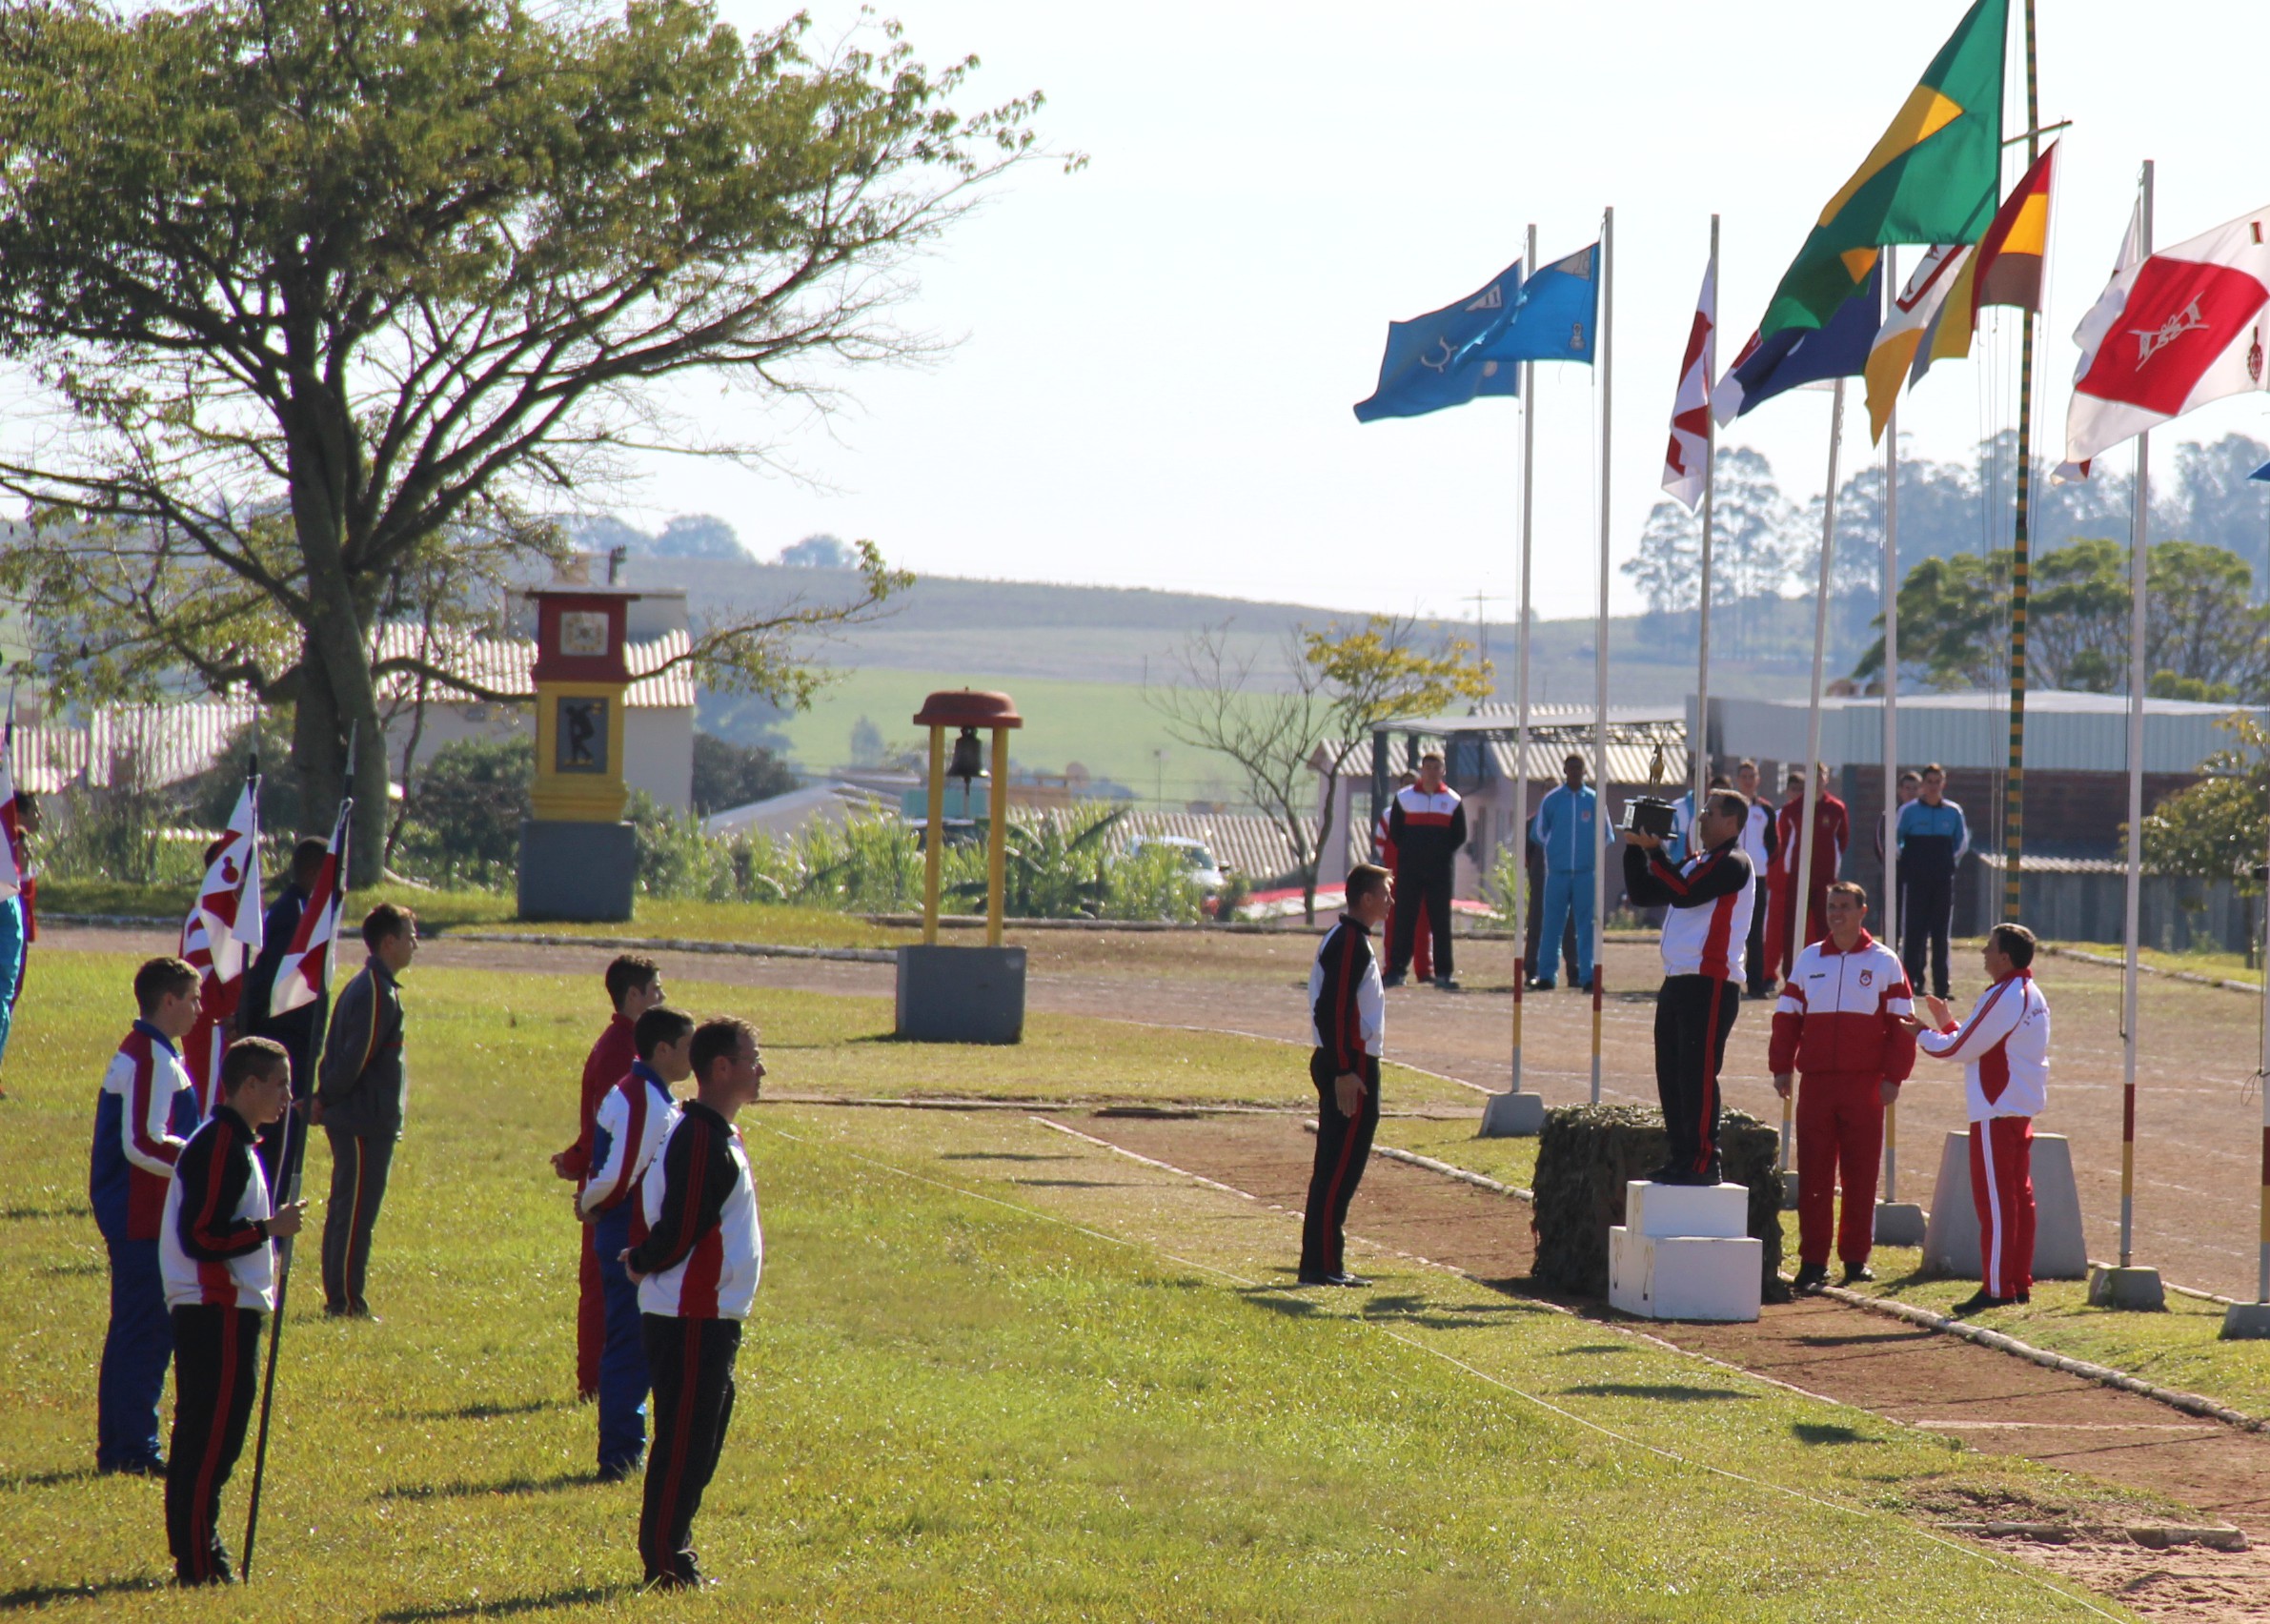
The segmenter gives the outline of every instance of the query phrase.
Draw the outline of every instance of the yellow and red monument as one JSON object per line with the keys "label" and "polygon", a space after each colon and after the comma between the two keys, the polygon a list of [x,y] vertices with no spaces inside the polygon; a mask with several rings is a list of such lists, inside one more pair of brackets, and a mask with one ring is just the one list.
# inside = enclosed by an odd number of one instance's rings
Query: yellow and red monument
{"label": "yellow and red monument", "polygon": [[536,588],[528,594],[537,610],[537,652],[532,673],[536,691],[537,733],[532,818],[523,823],[518,882],[519,916],[531,920],[622,921],[631,919],[637,870],[635,829],[621,818],[629,796],[623,773],[625,699],[631,680],[626,653],[626,610],[640,594],[628,588],[576,583]]}

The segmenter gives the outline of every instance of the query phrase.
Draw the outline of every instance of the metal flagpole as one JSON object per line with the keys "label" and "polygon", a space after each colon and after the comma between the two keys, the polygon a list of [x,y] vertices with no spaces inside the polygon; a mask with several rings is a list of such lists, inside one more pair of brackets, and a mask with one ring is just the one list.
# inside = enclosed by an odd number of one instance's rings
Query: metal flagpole
{"label": "metal flagpole", "polygon": [[[1715,416],[1705,411],[1705,483],[1702,497],[1698,629],[1697,739],[1691,741],[1688,856],[1693,855],[1695,822],[1701,814],[1710,775],[1709,714],[1712,598],[1713,591]],[[1713,291],[1713,321],[1714,326],[1720,227],[1720,215],[1712,214],[1709,283]]]}
{"label": "metal flagpole", "polygon": [[[1815,810],[1822,788],[1820,764],[1825,654],[1832,575],[1841,428],[1846,380],[1839,376],[1834,383],[1818,577],[1805,762],[1805,786],[1791,921],[1792,960],[1805,944],[1815,832]],[[1792,1099],[1784,1100],[1780,1163],[1783,1173],[1789,1170],[1794,1125],[1794,1089]]]}
{"label": "metal flagpole", "polygon": [[[1513,918],[1516,934],[1512,1022],[1511,1092],[1522,1091],[1522,1032],[1525,982],[1532,967],[1525,963],[1528,911],[1527,875],[1529,832],[1526,770],[1530,735],[1530,631],[1533,536],[1534,362],[1521,362],[1522,445],[1517,712],[1513,816],[1518,853],[1514,867]],[[1532,222],[1527,229],[1524,275],[1535,274],[1537,250],[1537,229]]]}
{"label": "metal flagpole", "polygon": [[[1887,416],[1884,514],[1882,700],[1883,893],[1880,911],[1886,947],[1898,954],[1897,821],[1897,621],[1898,557],[1897,535],[1898,430],[1896,397]],[[1883,1182],[1882,1203],[1896,1202],[1896,1102],[1885,1106]],[[1895,285],[1893,271],[1888,261],[1886,284]]]}
{"label": "metal flagpole", "polygon": [[[2023,764],[2027,689],[2027,643],[2030,587],[2030,525],[2033,473],[2031,441],[2035,363],[2036,312],[2029,308],[2021,313],[2022,329],[2010,613],[2008,747],[2004,793],[2004,893],[2000,918],[2007,923],[2017,921],[2021,896],[2024,786]],[[2035,3],[2027,0],[2024,7],[2027,148],[2028,168],[2037,158],[2040,133],[2037,96]]]}
{"label": "metal flagpole", "polygon": [[[2264,986],[2257,1066],[2251,1085],[2260,1092],[2262,1114],[2261,1144],[2261,1182],[2258,1245],[2258,1296],[2253,1304],[2232,1302],[2228,1305],[2220,1333],[2222,1339],[2270,1339],[2270,945],[2265,946],[2260,962]],[[2266,906],[2263,924],[2270,932],[2270,906]],[[2266,863],[2262,873],[2270,876],[2270,863]]]}
{"label": "metal flagpole", "polygon": [[[1608,686],[1610,621],[1612,405],[1611,342],[1613,291],[1612,205],[1604,211],[1600,247],[1601,306],[1596,355],[1601,402],[1600,504],[1600,550],[1595,647],[1594,792],[1596,820],[1608,818]],[[1594,913],[1591,948],[1591,1102],[1596,1105],[1601,1099],[1605,925],[1605,865],[1600,848],[1602,828],[1591,831]]]}

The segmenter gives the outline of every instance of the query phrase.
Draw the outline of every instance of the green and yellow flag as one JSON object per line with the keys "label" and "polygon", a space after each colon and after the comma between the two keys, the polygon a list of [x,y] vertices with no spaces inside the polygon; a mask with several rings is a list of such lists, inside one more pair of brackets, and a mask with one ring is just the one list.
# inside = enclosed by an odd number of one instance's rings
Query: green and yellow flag
{"label": "green and yellow flag", "polygon": [[1866,283],[1883,244],[1964,244],[1976,242],[1994,214],[1998,194],[2008,0],[1976,0],[1873,151],[1822,212],[1816,225],[1777,288],[1759,329],[1762,336],[1786,328],[1820,329],[1850,294]]}

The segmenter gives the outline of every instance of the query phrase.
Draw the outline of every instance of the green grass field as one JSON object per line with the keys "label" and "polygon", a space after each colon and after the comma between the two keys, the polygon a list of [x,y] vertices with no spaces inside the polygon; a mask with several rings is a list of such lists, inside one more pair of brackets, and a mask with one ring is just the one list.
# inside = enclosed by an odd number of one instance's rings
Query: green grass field
{"label": "green grass field", "polygon": [[[2004,1557],[1933,1535],[1932,1518],[2112,1512],[2100,1488],[1830,1406],[1447,1273],[1381,1258],[1373,1293],[1287,1292],[1293,1221],[1055,1132],[1024,1111],[901,1111],[767,1104],[744,1119],[766,1219],[768,1269],[740,1361],[741,1402],[696,1537],[720,1591],[660,1604],[634,1596],[636,1488],[592,1484],[593,1416],[571,1400],[576,1231],[544,1157],[571,1136],[574,1076],[596,1020],[592,986],[471,972],[407,980],[414,1098],[371,1275],[381,1325],[320,1322],[295,1313],[286,1330],[256,1584],[229,1594],[169,1592],[155,1484],[91,1476],[92,1386],[107,1283],[83,1188],[94,1079],[124,1021],[125,955],[51,953],[18,1021],[0,1116],[0,1237],[19,1288],[0,1299],[0,1524],[11,1531],[0,1608],[77,1617],[257,1620],[610,1616],[666,1604],[672,1616],[897,1619],[1159,1618],[1831,1620],[1874,1616],[1895,1586],[1904,1618],[2021,1620],[2122,1615]],[[775,1089],[888,1096],[985,1081],[1003,1096],[1097,1091],[1298,1098],[1280,1045],[1062,1021],[1014,1051],[918,1049],[877,1040],[877,1003],[678,983],[680,1002],[760,1020]],[[223,1504],[240,1529],[248,1461]]]}

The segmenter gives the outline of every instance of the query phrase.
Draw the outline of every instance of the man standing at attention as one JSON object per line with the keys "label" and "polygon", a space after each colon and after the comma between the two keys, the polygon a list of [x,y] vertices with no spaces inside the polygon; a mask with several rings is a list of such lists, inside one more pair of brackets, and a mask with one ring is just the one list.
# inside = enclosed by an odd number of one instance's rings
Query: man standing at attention
{"label": "man standing at attention", "polygon": [[1767,949],[1771,971],[1785,978],[1799,948],[1825,936],[1828,887],[1836,881],[1849,842],[1849,815],[1845,802],[1828,792],[1825,769],[1815,766],[1820,782],[1814,810],[1814,840],[1807,878],[1807,896],[1800,920],[1794,893],[1801,858],[1806,780],[1802,767],[1790,772],[1788,799],[1777,816],[1775,855],[1771,894],[1773,912],[1767,929]]}
{"label": "man standing at attention", "polygon": [[1394,872],[1400,904],[1393,917],[1386,986],[1401,985],[1410,965],[1415,933],[1431,932],[1433,985],[1448,991],[1456,989],[1450,918],[1456,855],[1468,842],[1468,823],[1461,799],[1444,781],[1444,760],[1431,750],[1421,757],[1416,782],[1397,792],[1389,807],[1388,834],[1397,855]]}
{"label": "man standing at attention", "polygon": [[1586,783],[1586,763],[1582,755],[1571,754],[1564,761],[1564,781],[1542,798],[1535,818],[1537,842],[1545,855],[1545,882],[1538,972],[1530,985],[1537,990],[1550,990],[1555,985],[1550,965],[1567,922],[1573,918],[1577,952],[1567,964],[1571,990],[1590,989],[1594,929],[1593,890],[1596,866],[1602,847],[1614,839],[1599,813],[1597,792]]}
{"label": "man standing at attention", "polygon": [[1834,1231],[1846,1287],[1868,1279],[1885,1106],[1895,1102],[1915,1058],[1911,990],[1897,959],[1864,928],[1867,892],[1849,881],[1831,886],[1827,903],[1828,936],[1800,952],[1773,1016],[1769,1064],[1777,1094],[1790,1098],[1793,1071],[1802,1073],[1795,1109],[1800,1242],[1795,1289],[1811,1293],[1826,1284],[1835,1185],[1843,1185],[1842,1221]]}
{"label": "man standing at attention", "polygon": [[2050,1011],[2031,974],[2037,940],[2025,926],[2006,923],[1993,927],[1983,947],[1983,964],[1993,985],[1958,1027],[1942,998],[1926,998],[1929,1024],[1918,1030],[1917,1046],[1932,1058],[1964,1062],[1973,1192],[1981,1230],[1982,1281],[1979,1291],[1953,1310],[1960,1315],[2030,1300],[2036,1211],[2030,1167],[2033,1118],[2046,1106]]}
{"label": "man standing at attention", "polygon": [[1720,1109],[1719,1072],[1740,1003],[1745,941],[1754,896],[1753,875],[1739,844],[1748,805],[1735,790],[1711,791],[1695,827],[1697,854],[1674,864],[1664,855],[1661,838],[1634,830],[1624,852],[1625,890],[1634,906],[1667,906],[1659,947],[1665,975],[1658,993],[1653,1035],[1658,1090],[1672,1153],[1652,1182],[1715,1186],[1722,1176],[1716,1139]]}
{"label": "man standing at attention", "polygon": [[1379,1116],[1379,1065],[1384,1034],[1384,989],[1371,944],[1371,931],[1393,911],[1392,879],[1383,867],[1363,863],[1351,871],[1347,882],[1347,910],[1320,945],[1307,986],[1313,1039],[1310,1076],[1318,1096],[1319,1128],[1304,1217],[1299,1280],[1302,1285],[1363,1287],[1370,1283],[1346,1271],[1344,1258],[1345,1217],[1365,1169]]}
{"label": "man standing at attention", "polygon": [[646,1472],[638,1541],[648,1584],[662,1590],[692,1588],[702,1583],[690,1537],[693,1521],[720,1456],[735,1401],[734,1360],[762,1271],[762,1233],[753,1174],[734,1119],[741,1106],[757,1101],[765,1073],[755,1029],[742,1020],[720,1019],[703,1023],[689,1041],[698,1095],[687,1101],[640,1189],[647,1237],[618,1259],[638,1288],[644,1345],[655,1401],[656,1440]]}
{"label": "man standing at attention", "polygon": [[[659,966],[649,958],[624,954],[612,961],[603,981],[612,1007],[611,1018],[587,1055],[580,1080],[578,1138],[551,1159],[557,1176],[581,1183],[591,1176],[595,1116],[607,1092],[628,1075],[638,1056],[634,1039],[635,1025],[641,1013],[664,1002]],[[592,1227],[581,1226],[582,1250],[578,1280],[577,1381],[578,1400],[589,1401],[598,1396],[600,1358],[606,1332],[604,1283]]]}
{"label": "man standing at attention", "polygon": [[1922,770],[1915,799],[1900,807],[1896,826],[1902,896],[1902,955],[1911,984],[1922,985],[1928,947],[1933,995],[1944,1001],[1950,990],[1949,937],[1956,874],[1969,844],[1967,822],[1960,805],[1944,798],[1944,768],[1934,762]]}
{"label": "man standing at attention", "polygon": [[403,1054],[404,1020],[398,983],[418,946],[415,914],[392,903],[380,903],[369,912],[361,927],[369,960],[338,995],[319,1068],[319,1086],[310,1119],[326,1129],[334,1162],[323,1232],[321,1259],[326,1315],[375,1320],[364,1294],[372,1239],[405,1116],[407,1079]]}
{"label": "man standing at attention", "polygon": [[1746,996],[1755,999],[1766,997],[1773,985],[1765,950],[1764,934],[1769,910],[1767,893],[1776,847],[1776,820],[1773,809],[1758,794],[1760,772],[1755,760],[1746,759],[1739,763],[1733,785],[1750,802],[1740,842],[1744,853],[1750,860],[1758,890],[1745,944]]}

